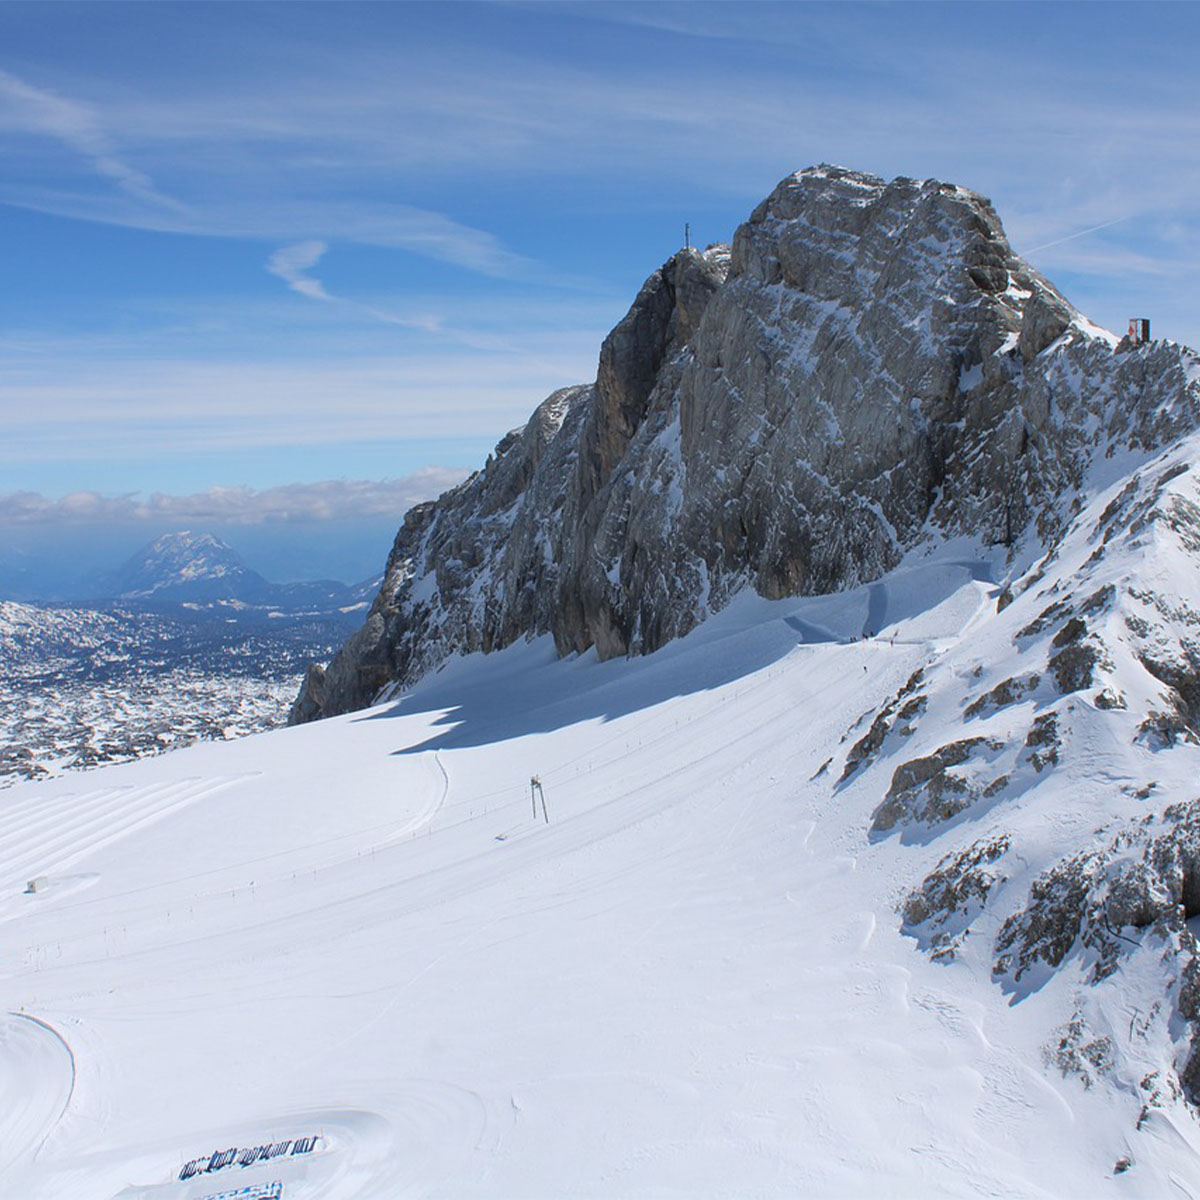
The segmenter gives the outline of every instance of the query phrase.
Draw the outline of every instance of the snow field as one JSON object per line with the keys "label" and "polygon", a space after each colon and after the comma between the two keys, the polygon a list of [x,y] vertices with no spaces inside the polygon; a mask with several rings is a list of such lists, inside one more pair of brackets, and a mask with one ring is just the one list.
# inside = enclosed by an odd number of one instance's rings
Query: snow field
{"label": "snow field", "polygon": [[157,783],[138,788],[101,788],[78,795],[69,792],[46,802],[33,797],[4,806],[6,829],[0,836],[0,895],[27,881],[33,872],[58,874],[80,858],[124,837],[129,833],[216,792],[234,781],[217,778]]}
{"label": "snow field", "polygon": [[[0,799],[18,871],[5,871],[0,899],[0,1009],[0,1118],[19,1132],[8,1146],[8,1173],[20,1197],[197,1199],[276,1180],[285,1199],[421,1196],[1079,1195],[1100,1187],[1131,1124],[1120,1101],[1045,1071],[1040,1056],[1053,989],[1014,1004],[990,979],[985,954],[938,967],[898,932],[897,903],[942,851],[866,837],[879,789],[869,778],[834,791],[831,783],[877,698],[893,695],[918,666],[970,649],[963,637],[995,603],[975,567],[934,562],[843,597],[773,604],[748,596],[659,654],[634,662],[556,661],[543,641],[452,663],[395,704],[321,723],[107,769],[81,794],[78,779],[19,786]],[[314,1152],[178,1179],[182,1166],[214,1151],[315,1134]],[[1161,1171],[1143,1170],[1137,1184],[1164,1184],[1190,1151],[1164,1127]],[[551,822],[531,814],[528,780],[539,774]],[[49,875],[48,892],[21,894],[32,874]],[[64,872],[85,870],[90,885],[70,891]],[[882,625],[875,640],[855,640],[870,616]],[[74,1059],[73,1091],[63,1067],[67,1044]]]}

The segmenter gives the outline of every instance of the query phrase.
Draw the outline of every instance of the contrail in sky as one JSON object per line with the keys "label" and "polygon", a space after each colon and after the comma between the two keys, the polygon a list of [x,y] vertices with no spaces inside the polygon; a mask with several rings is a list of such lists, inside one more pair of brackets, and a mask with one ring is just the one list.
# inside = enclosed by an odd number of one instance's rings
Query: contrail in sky
{"label": "contrail in sky", "polygon": [[1109,227],[1127,219],[1127,217],[1121,217],[1071,234],[1027,250],[1024,254],[1032,254],[1045,249],[1050,248]]}

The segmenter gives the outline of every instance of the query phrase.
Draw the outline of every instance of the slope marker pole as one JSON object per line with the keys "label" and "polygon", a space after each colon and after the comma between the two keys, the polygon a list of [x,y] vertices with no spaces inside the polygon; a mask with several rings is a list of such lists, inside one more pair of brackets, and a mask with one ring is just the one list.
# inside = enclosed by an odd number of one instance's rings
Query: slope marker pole
{"label": "slope marker pole", "polygon": [[541,800],[544,820],[548,825],[548,818],[544,790],[539,776],[533,775],[530,782],[533,817],[536,821],[537,805],[537,800],[539,796]]}

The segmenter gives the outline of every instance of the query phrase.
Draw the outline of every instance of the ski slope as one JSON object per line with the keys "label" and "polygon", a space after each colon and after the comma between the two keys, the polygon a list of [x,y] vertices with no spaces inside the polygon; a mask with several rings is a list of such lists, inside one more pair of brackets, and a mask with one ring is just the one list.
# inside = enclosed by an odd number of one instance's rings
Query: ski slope
{"label": "ski slope", "polygon": [[[1070,1007],[1051,985],[1020,1003],[991,981],[986,954],[936,965],[900,932],[896,906],[941,851],[866,834],[880,793],[870,776],[834,792],[823,765],[844,755],[876,701],[970,642],[996,603],[986,564],[970,559],[913,565],[847,595],[772,603],[746,595],[690,635],[643,660],[555,660],[547,639],[453,662],[396,703],[349,716],[9,790],[0,807],[0,1169],[6,1197],[101,1198],[500,1196],[1037,1196],[1200,1193],[1193,1134],[1162,1124],[1137,1143],[1138,1171],[1112,1174],[1132,1135],[1131,1098],[1064,1077],[1042,1060],[1049,1009]],[[530,778],[543,782],[550,822],[531,811]]]}

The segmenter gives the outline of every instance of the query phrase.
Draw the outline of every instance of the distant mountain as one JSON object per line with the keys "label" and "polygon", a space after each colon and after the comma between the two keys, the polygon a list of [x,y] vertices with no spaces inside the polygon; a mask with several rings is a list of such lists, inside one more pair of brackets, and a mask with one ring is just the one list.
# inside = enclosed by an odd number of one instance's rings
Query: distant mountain
{"label": "distant mountain", "polygon": [[119,521],[49,521],[42,523],[0,523],[0,599],[39,604],[87,605],[114,595],[114,576],[135,553],[145,553],[159,536],[187,529],[212,535],[234,547],[243,565],[270,581],[338,580],[353,583],[378,572],[394,538],[397,519],[380,516],[349,519],[337,518],[239,524],[194,516],[169,523],[155,519]]}
{"label": "distant mountain", "polygon": [[367,607],[379,587],[379,577],[351,587],[333,579],[275,584],[247,566],[232,546],[213,534],[182,531],[163,535],[138,551],[103,585],[106,598],[137,605],[155,607],[185,605],[191,608],[227,607],[237,610],[270,610],[289,614],[336,613],[347,615]]}
{"label": "distant mountain", "polygon": [[266,579],[245,565],[238,554],[228,544],[211,534],[182,531],[161,536],[130,557],[113,578],[112,591],[122,599],[199,600],[234,599],[257,602],[264,601],[273,587]]}
{"label": "distant mountain", "polygon": [[199,740],[225,739],[279,725],[310,661],[327,659],[363,616],[382,580],[378,577],[352,587],[333,581],[275,584],[247,566],[233,548],[211,533],[176,532],[156,539],[95,585],[87,605],[33,605],[0,598],[0,788],[14,781],[154,754]]}
{"label": "distant mountain", "polygon": [[368,608],[379,592],[383,584],[385,576],[382,572],[352,586],[351,591],[356,603],[361,602]]}

